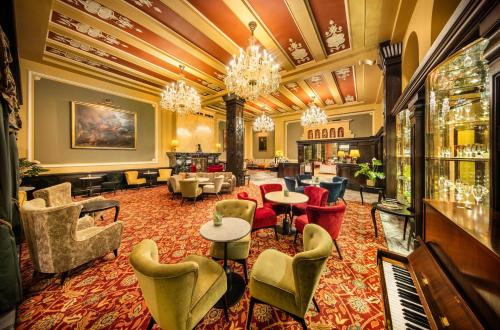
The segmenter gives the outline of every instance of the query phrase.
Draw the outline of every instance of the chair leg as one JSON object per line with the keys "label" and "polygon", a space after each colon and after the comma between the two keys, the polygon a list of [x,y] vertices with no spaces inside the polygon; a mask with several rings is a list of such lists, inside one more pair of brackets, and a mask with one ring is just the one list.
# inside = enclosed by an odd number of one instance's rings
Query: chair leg
{"label": "chair leg", "polygon": [[299,233],[298,230],[297,230],[295,234],[294,240],[294,244],[295,244]]}
{"label": "chair leg", "polygon": [[243,269],[244,273],[245,283],[248,283],[248,281],[247,266],[246,259],[243,259],[242,261]]}
{"label": "chair leg", "polygon": [[318,313],[320,313],[320,309],[318,304],[315,298],[313,296],[312,301],[313,299],[313,303]]}
{"label": "chair leg", "polygon": [[246,329],[249,330],[250,328],[252,318],[253,314],[253,310],[255,303],[255,299],[252,297],[250,297],[250,302],[248,314],[247,318]]}
{"label": "chair leg", "polygon": [[147,330],[151,330],[156,322],[152,316],[151,317],[147,327]]}
{"label": "chair leg", "polygon": [[306,320],[302,318],[299,320],[302,326],[303,330],[307,330],[307,325],[305,321]]}
{"label": "chair leg", "polygon": [[345,205],[347,205],[347,204],[346,200],[342,197],[342,199]]}
{"label": "chair leg", "polygon": [[181,203],[181,207],[183,205],[184,201],[184,197],[182,197]]}
{"label": "chair leg", "polygon": [[404,223],[403,236],[403,241],[405,240],[406,234],[407,226],[409,219],[408,217],[405,217]]}
{"label": "chair leg", "polygon": [[61,281],[60,285],[62,286],[65,281],[66,277],[67,279],[68,271],[64,271],[66,272],[62,272],[61,275]]}
{"label": "chair leg", "polygon": [[118,255],[118,250],[116,249],[114,249],[113,252],[115,256],[116,259]]}
{"label": "chair leg", "polygon": [[228,323],[229,320],[228,314],[228,310],[227,297],[226,299],[227,295],[225,293],[223,297],[222,296],[223,302],[223,307],[225,318]]}
{"label": "chair leg", "polygon": [[279,240],[278,237],[277,227],[275,224],[274,229],[275,237],[277,241]]}
{"label": "chair leg", "polygon": [[343,258],[341,254],[341,251],[336,240],[333,240],[334,243],[339,255],[340,259],[343,260]]}

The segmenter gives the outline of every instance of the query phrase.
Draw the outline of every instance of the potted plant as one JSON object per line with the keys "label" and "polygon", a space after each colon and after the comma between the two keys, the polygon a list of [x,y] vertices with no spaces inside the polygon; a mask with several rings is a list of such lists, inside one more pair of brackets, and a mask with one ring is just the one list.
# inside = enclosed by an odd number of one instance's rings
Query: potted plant
{"label": "potted plant", "polygon": [[26,177],[30,177],[37,176],[41,173],[49,171],[48,170],[40,166],[40,162],[35,160],[31,161],[30,161],[25,158],[21,158],[20,160],[19,158],[19,185],[21,185],[22,179]]}
{"label": "potted plant", "polygon": [[363,163],[359,164],[360,168],[358,171],[356,171],[354,176],[357,177],[360,175],[362,175],[366,177],[366,182],[367,186],[375,186],[376,180],[379,179],[385,179],[385,174],[378,169],[383,165],[381,161],[375,158],[373,158],[370,165],[370,163]]}

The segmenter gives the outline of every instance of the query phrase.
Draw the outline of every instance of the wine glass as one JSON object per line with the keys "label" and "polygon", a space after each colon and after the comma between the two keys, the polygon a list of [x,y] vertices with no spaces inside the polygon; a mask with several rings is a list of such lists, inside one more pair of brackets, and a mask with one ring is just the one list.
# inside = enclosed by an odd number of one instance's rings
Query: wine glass
{"label": "wine glass", "polygon": [[471,104],[468,104],[464,106],[464,107],[466,114],[466,120],[469,121],[471,120],[470,114],[471,110]]}
{"label": "wine glass", "polygon": [[456,192],[455,196],[455,200],[459,203],[463,200],[463,194],[462,196],[463,190],[463,184],[461,180],[460,179],[456,179],[458,180],[455,180],[455,184],[454,184]]}
{"label": "wine glass", "polygon": [[466,183],[462,184],[462,190],[465,197],[465,206],[466,208],[470,208],[470,203],[469,198],[472,193],[472,186]]}
{"label": "wine glass", "polygon": [[482,202],[484,197],[488,194],[488,189],[485,187],[479,184],[476,184],[472,189],[472,194],[476,202],[476,205],[478,205]]}

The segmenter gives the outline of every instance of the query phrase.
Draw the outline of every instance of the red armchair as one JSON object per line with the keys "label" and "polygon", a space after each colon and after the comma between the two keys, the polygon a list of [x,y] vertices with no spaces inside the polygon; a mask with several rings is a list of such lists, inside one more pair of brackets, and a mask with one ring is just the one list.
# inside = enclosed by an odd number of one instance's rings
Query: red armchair
{"label": "red armchair", "polygon": [[330,235],[338,252],[340,259],[343,259],[340,249],[336,241],[339,235],[343,221],[346,208],[346,204],[338,204],[338,205],[326,207],[310,206],[306,207],[306,214],[297,217],[295,221],[296,233],[294,240],[295,244],[298,234],[303,232],[305,226],[310,223],[313,223],[318,225],[325,229]]}
{"label": "red armchair", "polygon": [[304,194],[308,196],[309,198],[308,202],[299,204],[293,205],[292,210],[292,216],[298,216],[302,215],[306,213],[306,206],[326,206],[328,199],[328,190],[315,186],[306,186],[304,189]]}
{"label": "red armchair", "polygon": [[223,172],[224,170],[224,166],[221,164],[212,164],[214,165],[209,165],[207,169],[207,172]]}
{"label": "red armchair", "polygon": [[[255,211],[254,218],[252,225],[252,232],[259,229],[268,228],[273,228],[275,233],[276,240],[278,240],[277,229],[276,230],[277,218],[276,214],[271,208],[265,207],[257,207]],[[255,202],[257,206],[257,200],[253,198],[249,197],[247,192],[241,192],[237,194],[238,199],[243,200],[247,200]]]}
{"label": "red armchair", "polygon": [[266,207],[270,208],[278,215],[287,213],[289,209],[289,206],[287,205],[276,203],[266,200],[265,195],[270,192],[278,191],[282,191],[283,190],[283,186],[281,184],[277,183],[273,183],[271,184],[266,184],[260,185],[260,190],[263,203],[263,206]]}

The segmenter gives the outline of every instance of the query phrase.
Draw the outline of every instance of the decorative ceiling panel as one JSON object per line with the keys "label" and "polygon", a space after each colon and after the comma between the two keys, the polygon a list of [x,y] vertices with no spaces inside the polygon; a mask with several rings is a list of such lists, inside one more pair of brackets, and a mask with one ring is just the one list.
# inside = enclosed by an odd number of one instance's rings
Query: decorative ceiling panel
{"label": "decorative ceiling panel", "polygon": [[247,47],[250,34],[250,32],[246,24],[241,21],[222,0],[187,0],[193,7],[210,21],[236,44],[243,48]]}
{"label": "decorative ceiling panel", "polygon": [[309,5],[317,26],[318,32],[321,36],[324,48],[329,56],[339,52],[343,50],[350,49],[351,45],[349,30],[349,26],[346,0],[308,0]]}
{"label": "decorative ceiling panel", "polygon": [[215,58],[224,63],[228,62],[232,55],[230,54],[200,31],[194,26],[167,6],[161,0],[148,0],[144,1],[132,0],[123,0],[134,6],[163,24],[174,31],[181,36],[206,52]]}
{"label": "decorative ceiling panel", "polygon": [[106,65],[96,61],[83,57],[72,52],[66,50],[60,49],[47,45],[44,51],[49,54],[58,56],[70,61],[95,69],[99,69],[105,71],[105,72],[114,74],[155,87],[158,88],[162,88],[163,86],[145,79],[140,78],[136,75],[129,74],[122,71],[123,70],[118,70]]}
{"label": "decorative ceiling panel", "polygon": [[296,104],[280,92],[278,91],[275,92],[271,94],[271,95],[278,100],[287,106],[291,108]]}
{"label": "decorative ceiling panel", "polygon": [[345,103],[357,101],[356,88],[355,81],[354,66],[349,66],[351,67],[346,67],[332,72],[339,88],[341,95]]}
{"label": "decorative ceiling panel", "polygon": [[307,84],[312,90],[316,95],[316,96],[320,98],[325,105],[331,105],[335,104],[333,97],[326,83],[325,79],[322,74],[318,74],[318,75],[313,76],[305,80]]}
{"label": "decorative ceiling panel", "polygon": [[143,73],[144,75],[154,77],[167,83],[169,82],[173,82],[173,80],[154,71],[148,70],[136,64],[117,57],[95,47],[90,45],[52,31],[49,30],[48,39],[67,45],[76,50],[82,51],[92,55],[97,56],[104,60],[107,60],[139,72]]}
{"label": "decorative ceiling panel", "polygon": [[301,87],[299,85],[297,82],[290,82],[285,84],[285,88],[287,89],[298,98],[306,105],[310,103],[312,99],[311,100],[311,95],[308,95],[305,90]]}
{"label": "decorative ceiling panel", "polygon": [[196,68],[201,71],[217,79],[223,78],[223,73],[214,68],[208,64],[187,51],[179,47],[136,22],[133,21],[125,16],[110,9],[95,1],[73,0],[59,0],[80,10],[85,13],[111,25],[144,41],[155,47],[164,51],[174,57],[181,59],[185,63]]}
{"label": "decorative ceiling panel", "polygon": [[262,20],[282,48],[293,62],[296,65],[307,63],[313,60],[313,58],[284,0],[275,0],[271,1],[267,0],[248,0],[248,1],[254,10]]}

